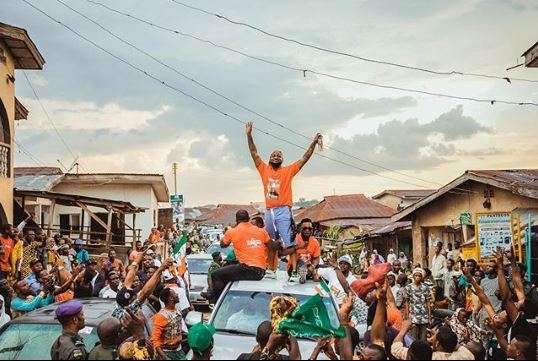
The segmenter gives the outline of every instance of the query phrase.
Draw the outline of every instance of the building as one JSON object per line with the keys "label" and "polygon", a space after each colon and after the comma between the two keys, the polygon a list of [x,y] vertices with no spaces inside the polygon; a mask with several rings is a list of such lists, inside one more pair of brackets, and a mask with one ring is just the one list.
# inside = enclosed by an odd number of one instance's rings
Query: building
{"label": "building", "polygon": [[[538,169],[522,169],[520,170],[470,170],[432,194],[393,216],[393,222],[412,221],[413,260],[425,265],[430,263],[434,248],[437,242],[442,242],[445,246],[449,242],[462,247],[461,251],[468,255],[473,254],[478,258],[482,257],[494,241],[500,237],[504,237],[503,247],[510,243],[511,235],[511,216],[513,211],[519,208],[538,208]],[[482,230],[483,220],[489,218],[497,222],[489,234]]]}
{"label": "building", "polygon": [[26,119],[28,112],[25,108],[15,97],[15,70],[42,70],[45,62],[37,47],[30,38],[26,30],[5,24],[0,22],[0,141],[0,224],[13,223],[13,188],[14,180],[13,172],[14,148],[13,141],[15,128],[13,123],[17,120]]}
{"label": "building", "polygon": [[254,206],[250,204],[248,205],[220,204],[214,209],[204,213],[196,219],[196,223],[200,225],[207,226],[220,226],[224,227],[236,225],[236,215],[237,211],[242,210],[248,211],[249,215],[253,216],[259,214],[259,210]]}
{"label": "building", "polygon": [[533,46],[523,53],[522,55],[525,59],[525,66],[528,67],[538,67],[538,42],[536,42]]}
{"label": "building", "polygon": [[398,211],[402,210],[435,192],[435,190],[386,190],[372,197],[376,201]]}
{"label": "building", "polygon": [[[130,232],[135,223],[142,241],[148,236],[152,228],[158,226],[159,202],[169,202],[169,191],[163,175],[155,174],[99,173],[91,174],[65,174],[58,168],[27,167],[29,168],[15,168],[15,186],[17,191],[29,191],[46,192],[54,194],[71,195],[128,203],[134,207],[125,207],[121,212],[112,212],[92,208],[84,209],[85,213],[78,207],[58,205],[54,208],[50,197],[35,199],[27,197],[24,203],[25,209],[30,213],[35,215],[36,222],[42,225],[51,224],[62,230],[73,230],[77,232],[82,228],[96,235],[103,232],[103,223],[109,223],[109,213],[111,213],[114,234],[120,236]],[[89,211],[97,217],[88,216]]]}
{"label": "building", "polygon": [[362,194],[351,194],[349,195],[325,196],[324,200],[313,206],[309,207],[296,213],[296,219],[298,222],[305,218],[311,219],[314,223],[318,224],[323,232],[335,227],[341,230],[338,236],[339,240],[352,239],[390,222],[390,218],[395,212],[395,210],[371,199]]}

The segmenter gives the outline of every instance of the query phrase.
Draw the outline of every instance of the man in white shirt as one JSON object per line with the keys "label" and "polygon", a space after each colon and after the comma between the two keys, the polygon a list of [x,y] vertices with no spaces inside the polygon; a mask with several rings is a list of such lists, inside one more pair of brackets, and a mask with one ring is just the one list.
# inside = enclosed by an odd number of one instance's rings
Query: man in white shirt
{"label": "man in white shirt", "polygon": [[438,242],[435,249],[435,253],[432,259],[431,265],[431,269],[432,275],[435,281],[437,286],[444,288],[443,271],[445,266],[446,258],[442,253],[443,244],[440,242]]}
{"label": "man in white shirt", "polygon": [[116,299],[118,291],[122,288],[120,278],[118,273],[114,271],[112,271],[107,275],[107,279],[108,285],[101,290],[99,294],[99,298]]}
{"label": "man in white shirt", "polygon": [[393,249],[390,249],[387,255],[387,262],[391,264],[392,265],[398,258],[399,257],[395,254]]}
{"label": "man in white shirt", "polygon": [[[187,296],[186,290],[178,285],[178,281],[179,283],[178,277],[173,275],[170,271],[167,270],[163,272],[163,277],[165,285],[165,288],[170,288],[178,295],[179,301],[176,305],[176,310],[181,313],[183,318],[182,325],[182,331],[188,332],[186,324],[184,320],[191,309],[191,305]],[[164,307],[164,304],[161,300],[161,306]]]}
{"label": "man in white shirt", "polygon": [[338,259],[338,263],[329,268],[309,269],[314,276],[315,281],[322,278],[326,281],[337,301],[339,306],[343,303],[349,291],[351,283],[358,279],[351,273],[353,261],[350,255],[344,255]]}

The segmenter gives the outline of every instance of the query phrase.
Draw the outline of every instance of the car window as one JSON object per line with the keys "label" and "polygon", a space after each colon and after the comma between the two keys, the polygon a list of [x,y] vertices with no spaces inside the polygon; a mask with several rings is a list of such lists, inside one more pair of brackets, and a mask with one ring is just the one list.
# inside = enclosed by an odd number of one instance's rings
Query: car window
{"label": "car window", "polygon": [[[260,323],[270,320],[269,304],[272,298],[283,294],[264,292],[236,291],[229,291],[225,296],[220,306],[215,312],[213,319],[213,325],[218,331],[243,333],[256,335],[257,329]],[[338,317],[336,308],[330,297],[324,297],[323,301],[327,309],[332,326],[336,328],[339,327]],[[293,295],[285,294],[285,296],[291,296],[296,298],[302,304],[311,296],[301,295]]]}
{"label": "car window", "polygon": [[[62,327],[58,324],[10,324],[0,335],[0,360],[15,360],[46,359],[50,360],[50,350],[54,342],[62,334]],[[86,350],[89,351],[93,348],[98,340],[95,328],[91,328],[91,333],[81,334],[84,339]]]}
{"label": "car window", "polygon": [[212,259],[199,259],[189,258],[188,261],[189,273],[192,274],[207,274],[212,262]]}

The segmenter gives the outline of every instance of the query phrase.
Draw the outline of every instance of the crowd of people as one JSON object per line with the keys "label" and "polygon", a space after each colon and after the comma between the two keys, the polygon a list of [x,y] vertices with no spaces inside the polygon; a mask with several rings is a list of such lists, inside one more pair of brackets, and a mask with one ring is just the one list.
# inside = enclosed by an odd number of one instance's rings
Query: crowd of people
{"label": "crowd of people", "polygon": [[[511,252],[497,251],[495,257],[479,264],[475,259],[462,259],[457,247],[438,243],[428,268],[413,261],[412,256],[390,250],[384,257],[376,250],[362,249],[357,261],[349,255],[322,255],[320,244],[314,235],[312,220],[303,218],[296,229],[291,212],[292,197],[291,184],[293,178],[311,158],[317,145],[322,145],[322,136],[317,134],[302,159],[284,168],[282,151],[273,151],[268,164],[260,158],[252,137],[253,125],[248,122],[246,130],[250,152],[263,184],[267,207],[265,218],[252,217],[243,209],[236,213],[236,226],[228,228],[220,242],[223,249],[232,246],[233,251],[224,256],[217,251],[208,272],[208,290],[202,295],[215,304],[230,281],[275,279],[279,263],[286,263],[290,282],[306,283],[310,281],[319,294],[333,297],[338,309],[340,330],[323,329],[312,354],[306,355],[293,335],[278,328],[279,323],[301,305],[297,300],[276,295],[267,311],[267,320],[253,321],[257,334],[252,352],[239,355],[239,359],[317,359],[321,354],[330,359],[399,360],[459,360],[536,359],[538,299],[536,287],[527,281],[524,268],[516,262]],[[4,224],[0,229],[0,326],[32,311],[57,302],[56,318],[64,329],[49,351],[53,360],[106,360],[115,359],[210,360],[213,350],[215,329],[203,323],[187,326],[186,317],[193,308],[189,299],[190,283],[184,255],[205,245],[193,236],[190,243],[175,229],[154,228],[145,242],[138,242],[124,260],[111,247],[106,254],[91,257],[82,240],[73,241],[57,236],[49,238],[39,230],[25,230],[24,224],[16,228]],[[78,332],[85,328],[84,306],[80,299],[105,298],[115,300],[115,310],[97,326],[98,345],[86,345]],[[149,305],[156,313],[147,320],[142,311],[143,305]],[[169,242],[171,251],[167,254],[155,244]],[[302,320],[315,326],[317,320]]]}

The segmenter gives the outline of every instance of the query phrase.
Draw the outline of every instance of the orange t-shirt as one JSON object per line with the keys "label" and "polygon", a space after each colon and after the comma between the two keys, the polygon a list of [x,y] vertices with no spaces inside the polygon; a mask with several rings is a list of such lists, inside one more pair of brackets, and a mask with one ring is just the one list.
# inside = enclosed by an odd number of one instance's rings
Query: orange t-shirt
{"label": "orange t-shirt", "polygon": [[306,245],[303,239],[301,234],[296,235],[296,243],[298,248],[296,252],[298,259],[302,260],[308,263],[312,261],[312,260],[321,256],[321,250],[320,245],[317,239],[312,236],[309,238],[308,245]]}
{"label": "orange t-shirt", "polygon": [[10,272],[11,270],[11,256],[13,249],[15,245],[13,240],[10,238],[6,238],[0,237],[0,245],[2,246],[3,250],[3,254],[0,255],[0,270],[4,272]]}
{"label": "orange t-shirt", "polygon": [[253,267],[267,269],[268,261],[268,249],[267,244],[270,240],[270,237],[266,230],[253,225],[249,222],[242,222],[234,228],[227,231],[222,242],[227,245],[233,244],[236,257],[240,263]]}
{"label": "orange t-shirt", "polygon": [[279,168],[280,169],[275,170],[269,165],[263,162],[257,167],[257,168],[262,180],[264,188],[264,194],[267,208],[274,208],[283,206],[287,206],[291,207],[293,205],[292,184],[293,177],[300,171],[299,161],[288,166]]}

